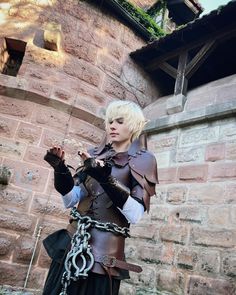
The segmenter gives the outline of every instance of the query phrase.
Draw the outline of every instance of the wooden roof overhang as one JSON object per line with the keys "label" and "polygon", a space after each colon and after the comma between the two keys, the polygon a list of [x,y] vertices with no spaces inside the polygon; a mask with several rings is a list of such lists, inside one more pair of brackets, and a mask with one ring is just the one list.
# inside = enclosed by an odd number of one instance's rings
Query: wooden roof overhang
{"label": "wooden roof overhang", "polygon": [[164,72],[174,79],[174,95],[176,96],[180,94],[185,96],[187,91],[189,79],[191,79],[199,68],[204,64],[204,62],[220,43],[230,39],[235,40],[232,44],[233,48],[230,52],[233,66],[235,66],[236,32],[236,1],[231,1],[227,5],[215,10],[199,19],[193,22],[188,23],[185,27],[175,31],[171,34],[151,43],[144,47],[135,51],[130,54],[133,59],[142,66],[145,70],[154,75],[157,70],[160,70]]}

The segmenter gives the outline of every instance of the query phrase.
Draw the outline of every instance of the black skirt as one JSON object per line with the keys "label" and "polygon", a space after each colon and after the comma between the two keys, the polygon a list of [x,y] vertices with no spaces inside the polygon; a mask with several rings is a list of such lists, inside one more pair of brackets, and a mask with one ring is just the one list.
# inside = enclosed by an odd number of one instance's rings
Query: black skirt
{"label": "black skirt", "polygon": [[[47,252],[52,259],[52,262],[48,274],[44,287],[42,295],[59,295],[62,290],[62,286],[61,282],[62,276],[65,270],[64,263],[66,255],[70,248],[70,237],[66,230],[60,230],[47,237],[43,242]],[[110,279],[108,275],[97,274],[90,272],[86,279],[82,278],[77,281],[71,281],[71,282],[67,289],[67,295],[110,295],[112,290],[112,295],[118,295],[120,286],[120,280],[112,278]]]}

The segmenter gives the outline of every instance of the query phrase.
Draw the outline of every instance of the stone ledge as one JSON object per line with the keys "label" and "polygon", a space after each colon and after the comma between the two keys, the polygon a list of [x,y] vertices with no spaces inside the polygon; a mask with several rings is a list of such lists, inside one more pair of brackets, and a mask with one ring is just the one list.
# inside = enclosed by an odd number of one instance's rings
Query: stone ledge
{"label": "stone ledge", "polygon": [[67,103],[58,99],[53,96],[52,91],[52,87],[49,83],[41,82],[42,86],[45,88],[49,88],[47,92],[40,91],[41,86],[39,90],[34,88],[34,92],[30,87],[29,78],[27,81],[21,77],[17,77],[7,76],[0,73],[0,95],[8,97],[16,98],[22,100],[26,100],[43,105],[45,105],[64,112],[96,126],[104,131],[104,119],[102,118],[104,111],[102,107],[95,113],[90,112],[90,111],[78,106],[78,104],[71,102]]}
{"label": "stone ledge", "polygon": [[236,113],[236,100],[234,101],[228,102],[205,107],[196,111],[185,112],[162,117],[158,119],[150,121],[147,125],[144,131],[147,133],[153,133],[173,129],[178,127],[182,127],[198,123],[201,123],[209,121],[217,120],[222,118],[231,117]]}

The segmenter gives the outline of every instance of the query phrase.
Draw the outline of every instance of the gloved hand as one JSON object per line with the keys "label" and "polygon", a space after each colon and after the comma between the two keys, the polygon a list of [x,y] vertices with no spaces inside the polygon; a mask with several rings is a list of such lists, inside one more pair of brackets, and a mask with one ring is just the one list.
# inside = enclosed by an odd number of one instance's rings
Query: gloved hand
{"label": "gloved hand", "polygon": [[108,181],[107,180],[107,179],[111,174],[112,167],[113,163],[110,161],[104,161],[95,160],[97,159],[90,157],[92,158],[87,158],[84,162],[83,172],[87,174],[92,177],[100,183]]}
{"label": "gloved hand", "polygon": [[94,158],[89,158],[84,161],[84,166],[83,171],[93,178],[98,181],[104,190],[108,195],[112,201],[114,205],[122,209],[130,194],[130,190],[116,179],[115,177],[111,175],[112,167],[113,163],[111,159],[105,159],[104,162],[99,161]]}
{"label": "gloved hand", "polygon": [[74,181],[70,171],[66,165],[65,164],[64,155],[65,157],[65,152],[59,147],[54,146],[54,147],[49,150],[44,157],[44,160],[48,162],[54,169],[54,186],[55,188],[60,194],[65,195],[71,191],[74,186]]}

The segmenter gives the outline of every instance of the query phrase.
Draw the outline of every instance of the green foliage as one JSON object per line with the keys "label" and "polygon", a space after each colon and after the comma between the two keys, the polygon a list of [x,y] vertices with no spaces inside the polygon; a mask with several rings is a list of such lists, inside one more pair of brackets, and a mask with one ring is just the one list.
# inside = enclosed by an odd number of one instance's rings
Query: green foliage
{"label": "green foliage", "polygon": [[[118,3],[138,22],[145,27],[150,34],[151,38],[155,39],[159,37],[164,36],[165,34],[164,30],[159,27],[151,16],[145,12],[145,11],[138,7],[132,4],[126,0],[114,0]],[[160,9],[162,8],[160,7],[159,7]]]}

